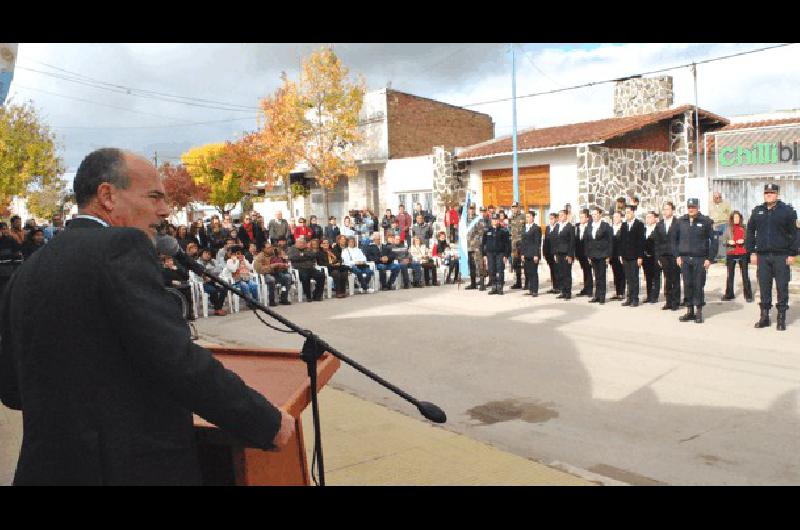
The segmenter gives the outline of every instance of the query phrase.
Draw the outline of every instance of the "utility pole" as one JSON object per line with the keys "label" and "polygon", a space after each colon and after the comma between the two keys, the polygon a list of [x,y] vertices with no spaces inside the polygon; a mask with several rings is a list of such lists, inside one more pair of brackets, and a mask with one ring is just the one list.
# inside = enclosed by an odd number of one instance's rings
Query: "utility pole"
{"label": "utility pole", "polygon": [[516,85],[515,62],[515,57],[514,44],[511,42],[512,74],[512,124],[513,128],[512,135],[513,157],[513,177],[513,195],[515,203],[519,201],[519,181],[518,168],[517,145],[517,126],[516,103]]}

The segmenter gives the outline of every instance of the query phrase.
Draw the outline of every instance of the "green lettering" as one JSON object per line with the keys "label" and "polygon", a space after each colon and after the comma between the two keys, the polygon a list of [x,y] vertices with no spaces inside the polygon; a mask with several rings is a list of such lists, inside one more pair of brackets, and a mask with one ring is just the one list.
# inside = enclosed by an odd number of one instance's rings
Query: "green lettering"
{"label": "green lettering", "polygon": [[[720,150],[718,157],[718,161],[722,167],[728,167],[734,164],[733,157],[734,149],[731,147],[725,147]],[[731,157],[727,157],[725,156],[731,153]]]}

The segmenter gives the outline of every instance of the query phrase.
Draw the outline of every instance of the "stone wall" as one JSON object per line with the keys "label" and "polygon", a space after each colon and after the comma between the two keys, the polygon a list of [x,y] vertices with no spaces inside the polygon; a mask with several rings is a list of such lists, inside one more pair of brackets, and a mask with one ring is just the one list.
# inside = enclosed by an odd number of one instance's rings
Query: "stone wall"
{"label": "stone wall", "polygon": [[645,114],[669,109],[673,103],[673,80],[671,76],[663,76],[648,78],[634,78],[616,82],[614,89],[614,117],[624,117]]}
{"label": "stone wall", "polygon": [[608,211],[613,208],[616,197],[640,197],[640,211],[654,210],[659,211],[664,202],[670,200],[678,206],[685,202],[685,175],[676,173],[676,155],[670,152],[651,151],[636,149],[620,149],[595,146],[580,146],[577,151],[578,161],[578,205],[573,205],[573,211],[598,205]]}
{"label": "stone wall", "polygon": [[442,222],[446,208],[453,204],[460,205],[466,200],[466,191],[469,178],[465,163],[457,161],[451,152],[442,146],[438,146],[433,149],[433,214]]}

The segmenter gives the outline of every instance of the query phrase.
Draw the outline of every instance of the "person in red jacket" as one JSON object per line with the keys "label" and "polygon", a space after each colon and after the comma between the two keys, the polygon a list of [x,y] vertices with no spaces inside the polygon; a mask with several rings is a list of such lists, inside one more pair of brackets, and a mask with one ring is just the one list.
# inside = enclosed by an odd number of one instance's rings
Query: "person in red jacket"
{"label": "person in red jacket", "polygon": [[734,290],[734,281],[737,263],[741,271],[744,295],[747,302],[753,302],[753,297],[752,288],[748,273],[748,267],[749,257],[745,245],[746,227],[741,213],[737,210],[730,215],[729,222],[723,235],[723,241],[727,249],[726,255],[727,273],[726,290],[722,300],[726,301],[735,299]]}
{"label": "person in red jacket", "polygon": [[445,215],[445,224],[448,229],[449,233],[449,237],[451,242],[458,242],[457,233],[459,220],[459,216],[454,204],[452,205],[449,211]]}
{"label": "person in red jacket", "polygon": [[312,239],[313,233],[312,229],[306,225],[306,220],[302,217],[298,219],[297,224],[293,230],[292,233],[295,241],[299,239],[302,235],[308,242]]}

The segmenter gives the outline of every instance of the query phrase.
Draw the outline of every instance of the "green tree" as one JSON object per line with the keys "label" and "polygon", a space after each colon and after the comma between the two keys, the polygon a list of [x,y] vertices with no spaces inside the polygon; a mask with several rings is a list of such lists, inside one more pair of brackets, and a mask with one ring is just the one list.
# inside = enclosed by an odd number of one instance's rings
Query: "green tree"
{"label": "green tree", "polygon": [[56,138],[41,118],[31,103],[16,104],[8,103],[4,106],[0,106],[0,206],[7,206],[14,196],[27,196],[30,190],[53,190],[64,171],[63,161],[57,154]]}
{"label": "green tree", "polygon": [[36,218],[43,219],[49,219],[56,213],[63,214],[63,209],[69,195],[66,182],[62,179],[58,178],[52,181],[48,184],[27,194],[27,208]]}

